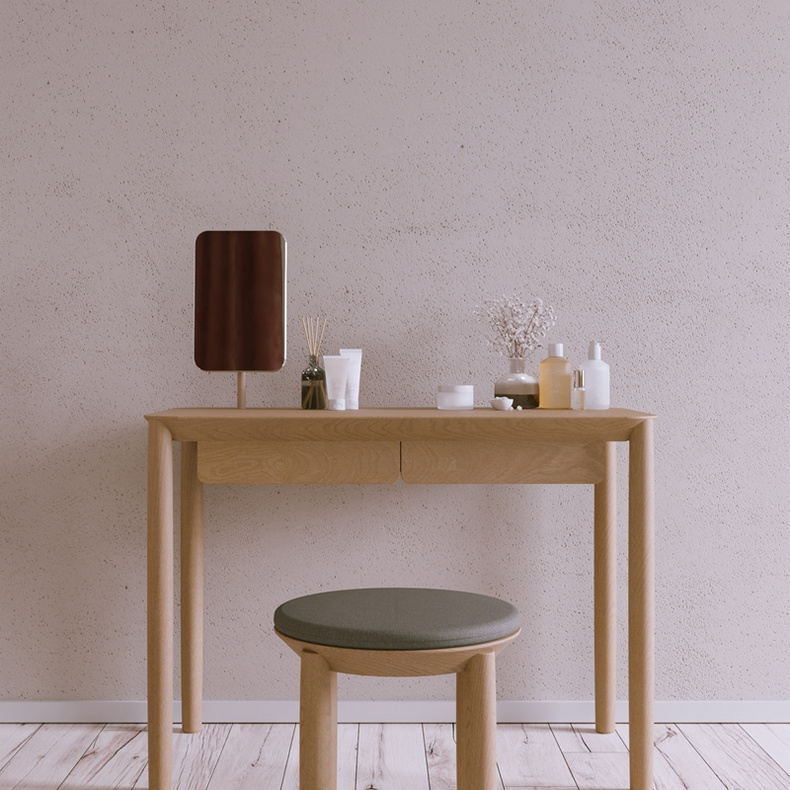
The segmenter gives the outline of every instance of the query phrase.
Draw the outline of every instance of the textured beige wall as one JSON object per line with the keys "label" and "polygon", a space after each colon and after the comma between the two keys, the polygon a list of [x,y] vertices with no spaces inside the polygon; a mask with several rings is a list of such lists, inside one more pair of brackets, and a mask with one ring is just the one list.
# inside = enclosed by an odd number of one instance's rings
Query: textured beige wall
{"label": "textured beige wall", "polygon": [[[613,371],[613,403],[657,413],[657,694],[660,699],[786,699],[790,693],[787,340],[790,309],[789,5],[783,0],[753,3],[676,0],[664,3],[432,0],[387,3],[237,0],[232,3],[5,0],[0,17],[2,197],[0,319],[2,478],[0,493],[0,700],[144,698],[145,413],[179,405],[233,405],[233,375],[201,373],[192,362],[193,244],[206,228],[277,228],[289,239],[289,360],[282,373],[251,376],[249,405],[296,406],[304,353],[298,317],[323,311],[330,318],[324,345],[364,347],[362,405],[432,405],[437,382],[474,382],[481,405],[506,363],[491,352],[472,308],[486,298],[508,293],[544,296],[560,316],[553,337],[579,362],[592,335],[603,340]],[[416,487],[215,488],[207,491],[207,699],[294,699],[295,662],[269,633],[271,611],[285,596],[340,586],[394,583],[456,586],[508,596],[524,610],[525,635],[501,661],[500,693],[506,699],[586,699],[592,697],[590,488]],[[348,680],[342,692],[349,698],[441,698],[447,684]]]}

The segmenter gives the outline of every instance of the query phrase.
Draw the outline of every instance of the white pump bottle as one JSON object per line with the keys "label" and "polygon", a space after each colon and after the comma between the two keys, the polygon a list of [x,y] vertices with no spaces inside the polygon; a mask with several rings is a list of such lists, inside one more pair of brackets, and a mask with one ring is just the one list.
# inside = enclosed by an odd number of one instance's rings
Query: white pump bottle
{"label": "white pump bottle", "polygon": [[601,344],[597,341],[591,341],[589,345],[588,359],[580,364],[579,368],[585,372],[586,409],[604,410],[610,408],[610,366],[601,359]]}

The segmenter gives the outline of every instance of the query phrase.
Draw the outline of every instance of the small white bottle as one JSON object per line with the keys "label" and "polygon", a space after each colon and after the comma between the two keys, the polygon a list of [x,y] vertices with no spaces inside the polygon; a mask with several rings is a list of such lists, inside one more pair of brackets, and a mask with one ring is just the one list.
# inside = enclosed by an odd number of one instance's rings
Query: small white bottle
{"label": "small white bottle", "polygon": [[591,341],[589,345],[588,359],[580,365],[580,370],[584,371],[586,396],[586,409],[604,410],[610,408],[610,366],[601,359],[601,344],[597,341]]}
{"label": "small white bottle", "polygon": [[586,410],[585,372],[580,369],[574,369],[573,372],[571,398],[571,408],[574,410]]}

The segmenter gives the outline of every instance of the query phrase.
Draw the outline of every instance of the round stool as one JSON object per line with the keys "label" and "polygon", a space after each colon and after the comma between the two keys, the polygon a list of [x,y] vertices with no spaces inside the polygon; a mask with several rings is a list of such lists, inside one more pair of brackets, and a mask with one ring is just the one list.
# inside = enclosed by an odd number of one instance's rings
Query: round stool
{"label": "round stool", "polygon": [[519,635],[521,617],[516,607],[495,597],[466,592],[413,588],[377,588],[333,591],[296,598],[279,606],[274,615],[275,631],[301,658],[300,705],[300,790],[336,790],[337,760],[337,673],[374,676],[407,677],[456,673],[457,790],[496,790],[496,711],[495,656]]}

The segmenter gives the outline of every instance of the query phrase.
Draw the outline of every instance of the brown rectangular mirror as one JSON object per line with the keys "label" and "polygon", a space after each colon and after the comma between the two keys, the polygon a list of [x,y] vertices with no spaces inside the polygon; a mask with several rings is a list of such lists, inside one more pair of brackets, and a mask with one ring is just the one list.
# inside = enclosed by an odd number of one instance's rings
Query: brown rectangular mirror
{"label": "brown rectangular mirror", "polygon": [[195,361],[198,367],[207,371],[274,371],[283,368],[286,356],[286,239],[277,231],[257,231],[211,230],[202,232],[196,239],[195,270]]}

